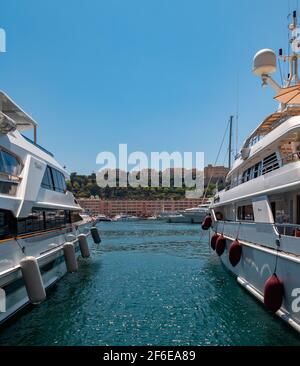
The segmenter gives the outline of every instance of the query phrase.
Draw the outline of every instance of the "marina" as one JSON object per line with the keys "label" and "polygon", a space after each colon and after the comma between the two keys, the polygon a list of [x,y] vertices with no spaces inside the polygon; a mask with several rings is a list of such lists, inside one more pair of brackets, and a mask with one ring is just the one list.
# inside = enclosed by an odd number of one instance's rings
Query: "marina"
{"label": "marina", "polygon": [[276,316],[267,315],[264,307],[248,294],[224,268],[217,257],[213,255],[206,235],[199,244],[199,229],[196,225],[178,224],[176,226],[158,221],[141,221],[137,222],[105,222],[98,224],[102,237],[101,247],[94,246],[90,238],[91,258],[79,262],[79,271],[75,274],[68,274],[51,289],[47,301],[38,306],[27,310],[3,328],[0,334],[0,345],[168,345],[172,346],[203,345],[299,345],[299,336]]}
{"label": "marina", "polygon": [[[252,0],[241,2],[216,0],[214,6],[206,2],[173,0],[172,5],[156,0],[146,4],[138,1],[113,3],[91,0],[89,6],[69,5],[54,0],[39,6],[32,0],[25,7],[5,4],[3,26],[0,30],[0,132],[0,351],[34,346],[43,352],[45,345],[56,349],[95,345],[101,359],[134,362],[145,359],[145,350],[153,353],[147,360],[173,360],[173,355],[158,347],[169,347],[180,360],[200,360],[198,350],[208,346],[300,346],[300,25],[298,0],[283,2]],[[118,345],[130,352],[118,352]],[[250,32],[246,25],[257,24]],[[12,40],[6,50],[6,39]],[[143,346],[135,353],[134,346]]]}

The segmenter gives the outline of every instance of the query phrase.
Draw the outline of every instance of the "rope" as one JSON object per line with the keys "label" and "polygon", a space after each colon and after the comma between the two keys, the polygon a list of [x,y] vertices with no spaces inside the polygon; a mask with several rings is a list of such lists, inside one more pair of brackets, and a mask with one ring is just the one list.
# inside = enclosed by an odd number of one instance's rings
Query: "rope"
{"label": "rope", "polygon": [[240,221],[238,227],[237,231],[236,240],[238,240],[240,229],[241,226],[241,222]]}
{"label": "rope", "polygon": [[[272,273],[276,275],[278,260],[279,248],[280,244],[277,244],[276,254],[275,261],[274,273]],[[279,233],[279,237],[278,241],[280,242],[281,236]]]}
{"label": "rope", "polygon": [[14,238],[16,242],[20,248],[23,254],[24,256],[25,254],[25,250],[26,248],[24,246],[20,245],[19,241],[18,240],[16,236],[15,238]]}
{"label": "rope", "polygon": [[[227,128],[226,126],[225,132],[223,136],[222,140],[217,156],[215,160],[214,166],[216,166],[218,160],[221,152],[222,147],[223,147],[224,142],[229,126],[230,121],[228,121]],[[206,197],[208,190],[210,184],[213,176],[211,173],[211,175],[208,182],[203,198],[203,202],[206,198]]]}
{"label": "rope", "polygon": [[222,235],[223,237],[225,226],[225,219],[223,222],[223,228],[221,236]]}
{"label": "rope", "polygon": [[216,226],[215,233],[217,234],[218,223],[220,222],[216,221]]}
{"label": "rope", "polygon": [[284,86],[283,77],[281,65],[281,61],[278,57],[278,61],[280,73],[281,82],[281,86]]}
{"label": "rope", "polygon": [[[225,159],[226,160],[229,153],[229,147],[228,147],[225,154],[223,162],[223,167],[225,163]],[[218,177],[218,179],[216,183],[216,187],[218,190],[218,185],[221,177]]]}

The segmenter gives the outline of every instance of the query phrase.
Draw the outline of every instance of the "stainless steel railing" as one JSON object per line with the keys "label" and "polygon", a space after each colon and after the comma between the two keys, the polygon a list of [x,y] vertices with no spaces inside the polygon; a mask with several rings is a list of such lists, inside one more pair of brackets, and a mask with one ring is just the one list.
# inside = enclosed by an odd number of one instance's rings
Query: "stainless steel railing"
{"label": "stainless steel railing", "polygon": [[[264,175],[268,173],[278,169],[283,166],[289,163],[289,158],[291,163],[296,156],[297,160],[300,160],[300,151],[297,151],[297,152],[285,155],[280,159],[278,159],[262,166],[258,172],[256,177],[252,177],[251,175],[250,179],[247,179],[246,181],[245,177],[240,178],[236,180],[229,184],[225,185],[225,189],[226,191],[236,187],[251,180],[255,179],[262,175]],[[253,176],[253,171],[252,174]]]}

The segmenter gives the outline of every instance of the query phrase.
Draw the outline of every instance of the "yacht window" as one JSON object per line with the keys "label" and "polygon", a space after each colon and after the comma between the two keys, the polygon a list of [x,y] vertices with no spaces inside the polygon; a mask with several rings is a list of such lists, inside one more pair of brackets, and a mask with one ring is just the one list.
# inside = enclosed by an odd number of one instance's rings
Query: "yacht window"
{"label": "yacht window", "polygon": [[252,180],[251,179],[251,174],[252,176],[251,172],[252,174],[252,168],[249,168],[246,172],[246,179],[245,177],[246,181]]}
{"label": "yacht window", "polygon": [[57,172],[59,176],[60,184],[60,189],[63,193],[66,189],[66,185],[64,176],[61,172]]}
{"label": "yacht window", "polygon": [[53,186],[51,174],[50,167],[47,166],[46,170],[45,171],[41,186],[46,189],[53,189]]}
{"label": "yacht window", "polygon": [[12,175],[16,176],[20,174],[20,164],[16,158],[16,157],[7,152],[2,150],[1,153],[4,165],[4,172],[10,175]]}
{"label": "yacht window", "polygon": [[267,173],[277,169],[279,168],[279,164],[276,153],[274,153],[263,159],[262,168],[262,173],[263,175]]}
{"label": "yacht window", "polygon": [[11,195],[16,195],[17,189],[17,185],[19,185],[15,182],[8,182],[0,181],[0,194]]}
{"label": "yacht window", "polygon": [[238,220],[241,221],[254,221],[253,206],[251,205],[247,205],[243,206],[239,206],[238,209],[237,216],[238,214]]}
{"label": "yacht window", "polygon": [[253,178],[256,178],[261,175],[261,171],[262,163],[261,162],[257,163],[254,167],[253,172]]}
{"label": "yacht window", "polygon": [[52,168],[52,172],[54,184],[54,187],[55,191],[62,192],[64,192],[64,178],[63,174],[55,169]]}
{"label": "yacht window", "polygon": [[41,186],[46,189],[54,190],[60,192],[64,192],[66,191],[66,187],[65,178],[63,174],[57,170],[48,166],[47,166],[42,182]]}
{"label": "yacht window", "polygon": [[70,212],[67,210],[45,210],[37,208],[34,208],[31,214],[26,218],[19,219],[17,223],[17,232],[20,236],[20,234],[25,234],[32,233],[45,230],[45,229],[60,228],[65,227],[66,224],[70,223]]}
{"label": "yacht window", "polygon": [[0,150],[0,172],[4,173],[5,172],[5,168],[4,161]]}
{"label": "yacht window", "polygon": [[3,239],[11,236],[13,231],[14,219],[12,214],[11,213],[11,212],[4,210],[0,210],[0,239]]}
{"label": "yacht window", "polygon": [[21,165],[20,163],[15,156],[6,151],[0,149],[0,173],[3,173],[16,176],[20,174],[21,170]]}

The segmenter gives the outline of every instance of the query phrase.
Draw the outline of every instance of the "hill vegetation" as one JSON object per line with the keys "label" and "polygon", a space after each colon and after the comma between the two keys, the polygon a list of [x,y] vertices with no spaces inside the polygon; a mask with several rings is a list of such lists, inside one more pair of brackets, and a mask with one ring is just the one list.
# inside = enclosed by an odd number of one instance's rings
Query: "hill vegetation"
{"label": "hill vegetation", "polygon": [[[135,188],[130,186],[126,187],[118,187],[118,176],[117,179],[117,187],[108,187],[102,188],[97,185],[96,176],[95,172],[89,175],[79,175],[75,172],[70,174],[70,179],[67,183],[68,190],[70,190],[74,194],[76,198],[88,198],[92,197],[104,199],[119,199],[136,199],[134,200],[145,199],[154,200],[181,199],[185,198],[185,193],[186,189],[185,186],[181,187],[174,187],[174,179],[171,175],[170,183],[170,187],[151,187],[149,181],[149,187],[142,187],[140,186]],[[213,195],[216,188],[215,184],[210,184],[208,188],[207,197],[209,197]]]}

